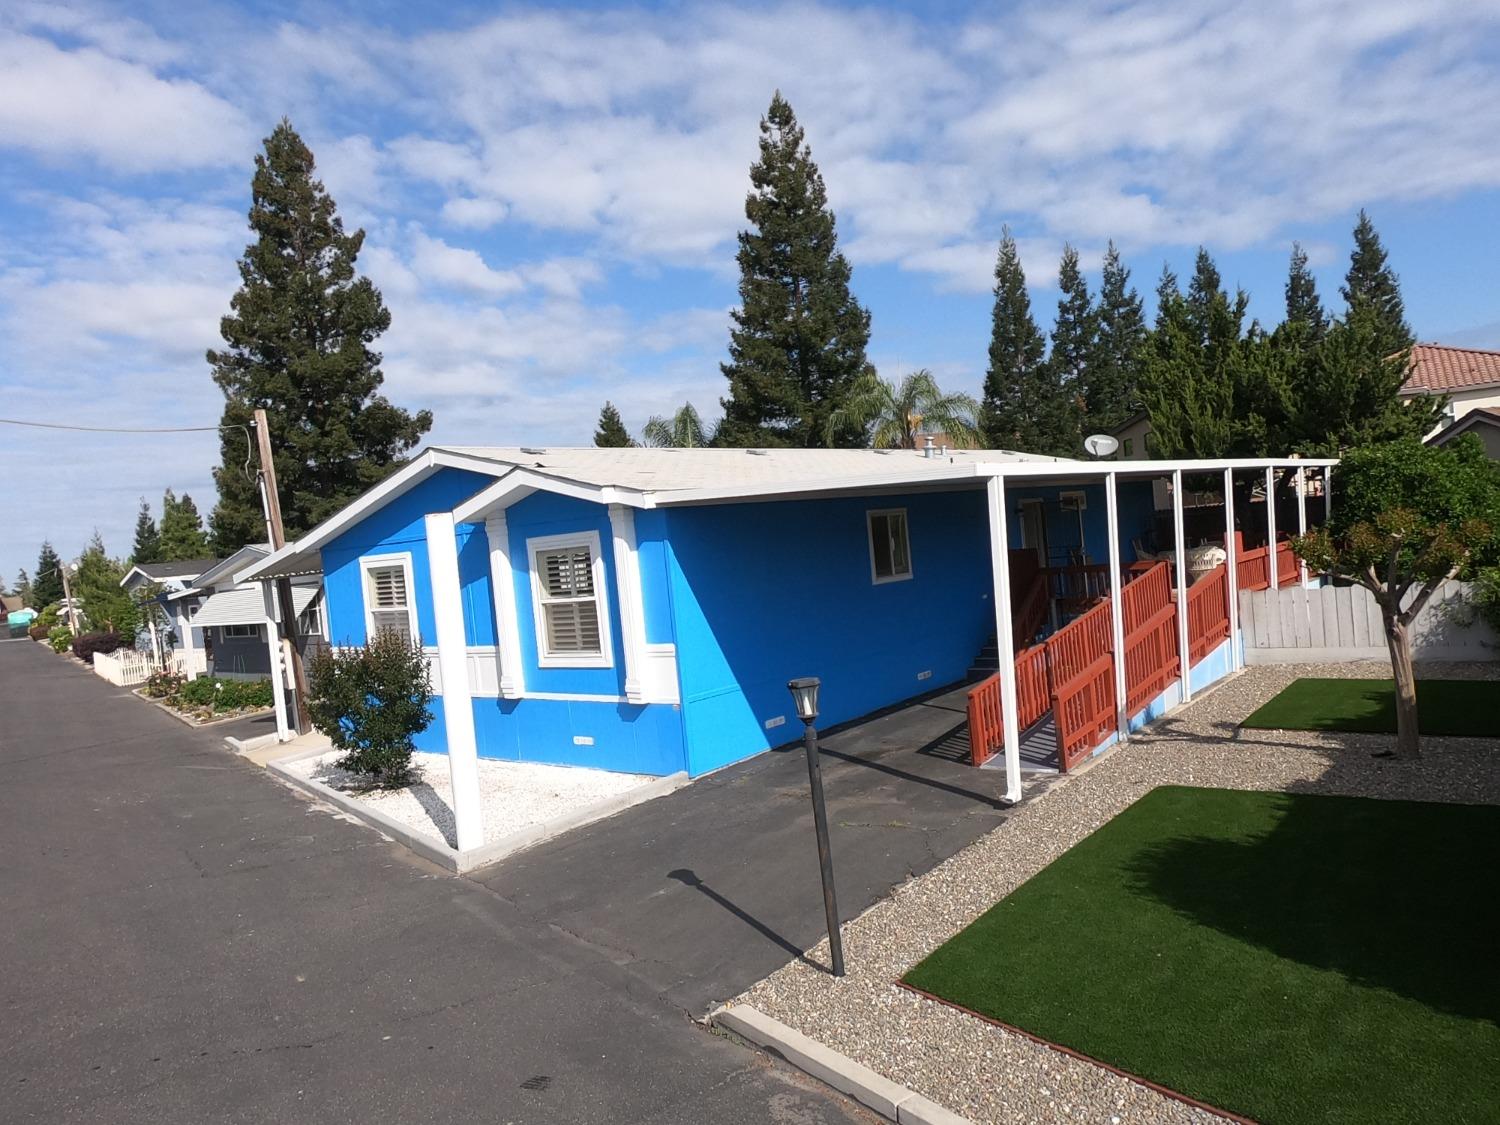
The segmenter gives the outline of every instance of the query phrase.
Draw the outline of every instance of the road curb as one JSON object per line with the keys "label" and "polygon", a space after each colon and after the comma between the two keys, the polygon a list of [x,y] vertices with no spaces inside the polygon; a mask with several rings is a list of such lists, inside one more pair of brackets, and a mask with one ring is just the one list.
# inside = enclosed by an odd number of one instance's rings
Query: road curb
{"label": "road curb", "polygon": [[270,761],[265,767],[287,783],[322,800],[398,841],[416,853],[456,874],[462,874],[490,864],[571,830],[606,818],[635,805],[673,791],[692,780],[686,772],[679,772],[565,815],[521,830],[476,848],[461,852],[442,844],[387,815],[323,783],[289,769],[291,763],[326,754],[329,747],[323,746]]}
{"label": "road curb", "polygon": [[967,1119],[939,1105],[930,1099],[886,1078],[870,1068],[836,1052],[804,1034],[746,1004],[735,1004],[718,1007],[709,1016],[710,1023],[768,1051],[899,1125],[972,1125]]}

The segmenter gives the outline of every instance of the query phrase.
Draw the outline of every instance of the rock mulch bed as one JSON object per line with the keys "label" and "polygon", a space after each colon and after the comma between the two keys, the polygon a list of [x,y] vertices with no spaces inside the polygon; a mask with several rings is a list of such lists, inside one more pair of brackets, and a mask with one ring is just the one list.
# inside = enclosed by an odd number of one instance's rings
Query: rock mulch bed
{"label": "rock mulch bed", "polygon": [[[654,777],[586,768],[479,759],[480,788],[486,843],[494,842],[523,829],[555,819],[656,781]],[[368,790],[365,780],[334,765],[342,754],[333,751],[320,756],[287,763],[290,769],[343,792],[450,848],[457,846],[448,756],[419,752],[411,758],[419,780],[401,790]]]}
{"label": "rock mulch bed", "polygon": [[[1239,730],[1237,723],[1298,677],[1388,677],[1389,665],[1358,661],[1345,664],[1253,667],[1213,689],[1084,769],[1061,780],[987,836],[842,927],[848,975],[840,981],[795,960],[737,998],[975,1122],[1202,1122],[1223,1120],[1084,1061],[1074,1058],[897,986],[905,971],[1085,836],[1157,785],[1169,784],[1475,803],[1500,803],[1500,744],[1490,739],[1427,739],[1422,760],[1412,763],[1370,756],[1393,746],[1393,736]],[[1500,679],[1500,664],[1419,665],[1418,676]],[[826,940],[810,958],[827,963]]]}

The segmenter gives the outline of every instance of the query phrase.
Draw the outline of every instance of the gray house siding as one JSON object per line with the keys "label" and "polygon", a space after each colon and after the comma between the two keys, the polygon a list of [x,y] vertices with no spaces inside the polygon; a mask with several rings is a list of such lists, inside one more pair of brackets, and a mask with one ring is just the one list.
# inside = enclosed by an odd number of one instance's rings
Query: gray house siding
{"label": "gray house siding", "polygon": [[213,660],[212,675],[229,678],[264,678],[270,675],[269,655],[263,626],[256,626],[254,637],[225,637],[223,627],[212,627],[208,630]]}

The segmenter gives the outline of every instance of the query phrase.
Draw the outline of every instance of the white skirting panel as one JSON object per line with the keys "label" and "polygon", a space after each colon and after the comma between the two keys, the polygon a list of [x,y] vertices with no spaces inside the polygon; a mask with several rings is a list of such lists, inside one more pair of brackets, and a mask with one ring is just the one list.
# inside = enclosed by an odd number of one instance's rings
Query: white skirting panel
{"label": "white skirting panel", "polygon": [[[643,679],[644,703],[676,703],[680,702],[675,646],[671,644],[647,645]],[[500,666],[497,646],[467,646],[467,662],[470,692],[473,697],[500,698]],[[442,695],[442,678],[436,648],[424,648],[433,690],[437,694]],[[521,699],[532,695],[543,698],[543,693],[524,692]],[[556,693],[545,693],[546,698],[564,698]]]}

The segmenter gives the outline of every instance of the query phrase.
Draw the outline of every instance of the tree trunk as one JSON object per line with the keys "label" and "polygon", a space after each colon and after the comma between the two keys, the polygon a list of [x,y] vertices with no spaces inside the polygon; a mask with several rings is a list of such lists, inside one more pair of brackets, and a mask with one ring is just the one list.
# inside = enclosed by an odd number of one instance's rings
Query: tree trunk
{"label": "tree trunk", "polygon": [[1416,692],[1416,684],[1407,625],[1401,621],[1398,613],[1382,607],[1387,642],[1391,657],[1394,678],[1397,725],[1397,756],[1406,759],[1417,759],[1421,757]]}

